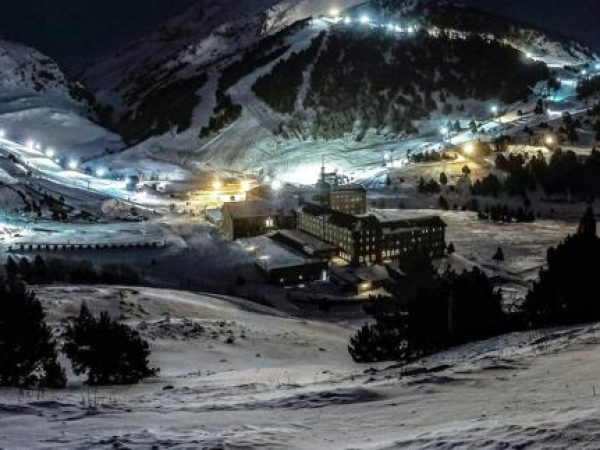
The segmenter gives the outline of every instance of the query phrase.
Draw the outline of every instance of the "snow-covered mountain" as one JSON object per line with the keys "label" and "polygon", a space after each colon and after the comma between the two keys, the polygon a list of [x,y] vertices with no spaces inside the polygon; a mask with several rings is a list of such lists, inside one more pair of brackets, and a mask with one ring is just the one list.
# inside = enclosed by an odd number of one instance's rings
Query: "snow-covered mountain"
{"label": "snow-covered mountain", "polygon": [[32,48],[13,42],[0,39],[0,128],[8,139],[20,142],[33,141],[47,147],[51,147],[65,155],[76,155],[80,157],[89,157],[102,154],[106,149],[115,150],[122,148],[123,144],[119,136],[96,124],[99,120],[94,98],[82,84],[69,80],[53,60]]}
{"label": "snow-covered mountain", "polygon": [[369,133],[399,137],[427,132],[430,125],[421,122],[433,116],[488,110],[490,103],[512,103],[528,100],[533,87],[553,77],[549,67],[583,63],[593,56],[584,46],[552,33],[445,0],[328,0],[255,0],[247,2],[200,0],[190,10],[166,23],[158,30],[90,68],[83,78],[112,117],[112,123],[132,147],[112,162],[128,164],[145,159],[164,160],[192,169],[211,167],[242,169],[256,168],[281,155],[289,143],[341,139],[360,141]]}

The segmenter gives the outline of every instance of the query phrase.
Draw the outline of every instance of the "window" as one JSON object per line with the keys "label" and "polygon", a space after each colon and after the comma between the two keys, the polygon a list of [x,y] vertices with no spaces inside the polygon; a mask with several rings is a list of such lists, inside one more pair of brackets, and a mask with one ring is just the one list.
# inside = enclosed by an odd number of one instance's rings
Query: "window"
{"label": "window", "polygon": [[274,226],[274,220],[271,218],[267,218],[265,221],[265,226],[268,228],[273,228]]}

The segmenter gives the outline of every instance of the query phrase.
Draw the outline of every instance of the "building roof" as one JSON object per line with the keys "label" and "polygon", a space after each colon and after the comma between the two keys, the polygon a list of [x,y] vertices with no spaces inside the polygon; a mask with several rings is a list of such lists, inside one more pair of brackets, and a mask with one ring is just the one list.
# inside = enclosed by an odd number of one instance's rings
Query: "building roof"
{"label": "building roof", "polygon": [[367,189],[363,186],[359,184],[349,184],[345,185],[341,185],[333,186],[331,189],[332,192],[357,192],[366,193]]}
{"label": "building roof", "polygon": [[278,230],[272,234],[272,240],[281,241],[292,246],[292,247],[302,251],[304,253],[311,256],[320,253],[334,252],[338,248],[298,229],[286,229],[284,230]]}
{"label": "building roof", "polygon": [[356,285],[367,282],[372,283],[379,283],[391,279],[387,267],[380,265],[372,265],[374,266],[360,267],[333,268],[332,271],[336,277],[349,284]]}
{"label": "building roof", "polygon": [[276,269],[291,268],[313,264],[322,263],[321,260],[309,258],[281,244],[267,236],[259,236],[257,237],[237,240],[243,247],[254,255],[257,265],[265,272],[269,272]]}
{"label": "building roof", "polygon": [[430,226],[438,226],[445,227],[446,223],[438,216],[434,215],[425,215],[421,212],[417,213],[413,210],[411,215],[405,214],[404,217],[383,214],[379,211],[370,213],[363,215],[354,215],[332,210],[324,206],[308,203],[301,207],[301,211],[307,214],[315,216],[323,216],[327,222],[340,227],[358,230],[364,227],[369,228],[379,228],[383,230],[390,231],[402,228],[402,229],[419,228]]}
{"label": "building roof", "polygon": [[274,206],[267,202],[262,200],[230,202],[224,204],[222,208],[223,213],[228,213],[233,218],[238,218],[265,217],[277,214],[277,211]]}

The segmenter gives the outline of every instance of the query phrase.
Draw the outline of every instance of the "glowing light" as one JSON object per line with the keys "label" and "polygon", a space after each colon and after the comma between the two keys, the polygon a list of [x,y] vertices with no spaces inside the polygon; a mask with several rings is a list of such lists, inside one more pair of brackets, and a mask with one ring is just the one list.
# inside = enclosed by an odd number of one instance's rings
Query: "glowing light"
{"label": "glowing light", "polygon": [[338,17],[340,12],[338,8],[331,8],[329,12],[330,16],[336,18],[334,17]]}
{"label": "glowing light", "polygon": [[96,169],[96,176],[100,178],[104,177],[106,173],[105,169],[103,168],[100,168]]}
{"label": "glowing light", "polygon": [[470,142],[469,142],[464,145],[463,149],[466,154],[470,155],[474,153],[476,148],[474,143]]}
{"label": "glowing light", "polygon": [[46,149],[45,153],[48,158],[53,158],[55,154],[55,153],[54,149],[50,148],[49,148],[47,149]]}
{"label": "glowing light", "polygon": [[416,32],[416,27],[410,26],[409,26],[407,30],[407,32],[412,34],[412,33]]}
{"label": "glowing light", "polygon": [[388,30],[392,31],[396,29],[394,28],[396,28],[394,24],[390,23],[387,26]]}
{"label": "glowing light", "polygon": [[5,130],[1,129],[0,130],[0,138],[4,138],[6,135]]}
{"label": "glowing light", "polygon": [[370,22],[370,17],[367,15],[362,15],[359,20],[361,24],[366,24]]}
{"label": "glowing light", "polygon": [[531,59],[533,58],[533,54],[529,52],[528,52],[525,54],[526,58]]}
{"label": "glowing light", "polygon": [[585,76],[588,73],[586,69],[583,69],[581,72],[581,74]]}
{"label": "glowing light", "polygon": [[215,180],[213,183],[213,189],[216,191],[218,191],[222,189],[223,185],[221,181],[219,180]]}
{"label": "glowing light", "polygon": [[283,186],[282,182],[279,180],[276,179],[271,182],[271,188],[276,191],[280,190]]}
{"label": "glowing light", "polygon": [[440,128],[440,133],[443,135],[448,135],[450,130],[449,129],[449,128],[444,126]]}
{"label": "glowing light", "polygon": [[78,167],[78,161],[77,161],[73,159],[71,160],[70,160],[68,164],[68,168],[71,170],[76,170]]}
{"label": "glowing light", "polygon": [[353,20],[349,17],[345,17],[343,21],[344,21],[345,24],[350,24],[352,21]]}
{"label": "glowing light", "polygon": [[33,149],[35,146],[36,145],[34,141],[32,140],[28,140],[25,144],[25,146],[29,149]]}
{"label": "glowing light", "polygon": [[490,108],[491,112],[495,115],[498,114],[499,110],[498,106],[494,105]]}
{"label": "glowing light", "polygon": [[547,146],[551,146],[554,145],[555,141],[555,139],[553,136],[549,135],[545,137],[544,141]]}
{"label": "glowing light", "polygon": [[250,190],[251,189],[251,185],[249,181],[245,180],[243,180],[241,184],[241,190],[244,192],[246,192]]}
{"label": "glowing light", "polygon": [[37,143],[34,144],[34,149],[40,151],[42,148],[41,144]]}
{"label": "glowing light", "polygon": [[596,63],[595,65],[595,69],[598,70],[600,70],[600,63]]}

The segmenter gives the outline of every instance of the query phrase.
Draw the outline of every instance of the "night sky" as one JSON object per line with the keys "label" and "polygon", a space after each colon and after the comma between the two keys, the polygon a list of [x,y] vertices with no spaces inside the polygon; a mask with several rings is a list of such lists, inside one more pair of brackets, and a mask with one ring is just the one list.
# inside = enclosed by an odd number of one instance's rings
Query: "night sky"
{"label": "night sky", "polygon": [[72,73],[84,69],[89,62],[123,45],[133,38],[139,37],[171,16],[185,10],[195,0],[0,0],[0,34],[16,41],[30,45],[54,58]]}
{"label": "night sky", "polygon": [[[93,60],[116,49],[130,40],[142,35],[169,17],[185,10],[195,0],[0,0],[0,33],[9,38],[35,47],[56,59],[71,73],[77,73]],[[497,12],[508,14],[571,35],[600,50],[600,27],[595,26],[600,22],[600,0],[465,0]]]}

